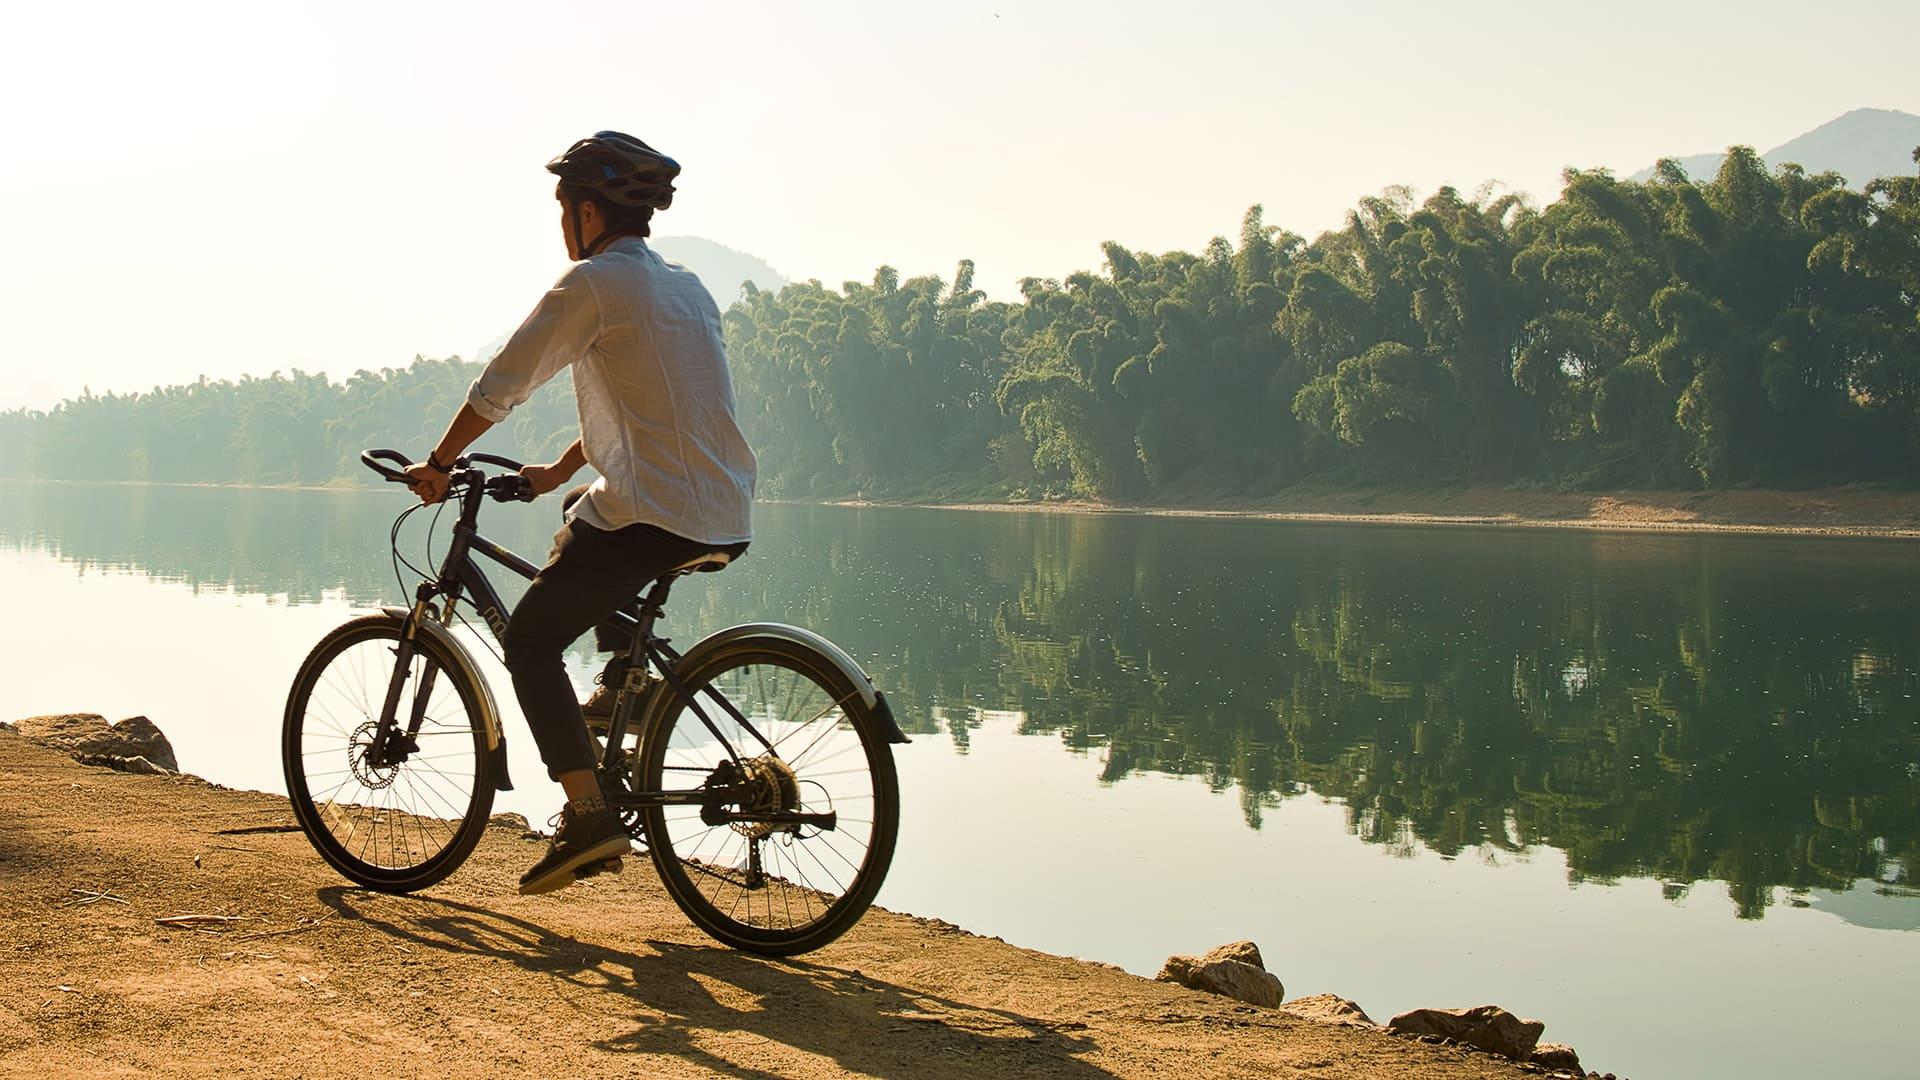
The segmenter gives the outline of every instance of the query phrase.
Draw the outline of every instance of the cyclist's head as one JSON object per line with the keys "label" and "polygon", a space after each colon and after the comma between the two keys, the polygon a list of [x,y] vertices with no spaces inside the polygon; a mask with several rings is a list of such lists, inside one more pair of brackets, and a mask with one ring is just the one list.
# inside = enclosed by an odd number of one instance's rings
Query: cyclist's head
{"label": "cyclist's head", "polygon": [[546,165],[560,179],[555,193],[563,207],[563,230],[571,258],[587,258],[620,235],[649,236],[652,213],[670,206],[674,192],[673,181],[680,171],[678,163],[635,138],[616,131],[602,131],[579,141]]}

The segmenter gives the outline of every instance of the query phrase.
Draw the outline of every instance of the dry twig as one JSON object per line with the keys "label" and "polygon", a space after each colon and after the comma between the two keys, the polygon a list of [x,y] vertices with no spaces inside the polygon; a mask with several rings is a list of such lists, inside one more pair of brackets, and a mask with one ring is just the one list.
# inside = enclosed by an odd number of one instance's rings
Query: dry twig
{"label": "dry twig", "polygon": [[235,940],[245,940],[294,934],[314,929],[337,915],[338,911],[330,911],[326,914],[310,920],[305,920],[304,924],[282,929],[255,932],[236,936]]}
{"label": "dry twig", "polygon": [[224,924],[247,921],[249,917],[224,915],[198,914],[187,914],[154,919],[158,925],[173,927],[190,928],[200,924]]}

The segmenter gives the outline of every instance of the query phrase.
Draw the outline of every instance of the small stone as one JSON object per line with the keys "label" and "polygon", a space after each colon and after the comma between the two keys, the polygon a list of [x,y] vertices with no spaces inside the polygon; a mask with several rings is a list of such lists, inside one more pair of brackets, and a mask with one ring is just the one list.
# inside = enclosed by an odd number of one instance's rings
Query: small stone
{"label": "small stone", "polygon": [[1204,963],[1225,960],[1234,960],[1249,964],[1262,970],[1266,970],[1258,945],[1250,940],[1242,940],[1217,946],[1206,953],[1200,958]]}
{"label": "small stone", "polygon": [[71,755],[75,761],[85,765],[108,768],[128,773],[152,775],[173,775],[172,771],[149,761],[145,756],[134,756],[130,757],[112,754],[77,752]]}
{"label": "small stone", "polygon": [[504,812],[491,815],[489,819],[489,827],[497,827],[517,830],[523,833],[532,831],[529,822],[522,814],[511,812]]}
{"label": "small stone", "polygon": [[1518,1061],[1529,1061],[1545,1026],[1538,1020],[1524,1020],[1497,1006],[1487,1005],[1470,1009],[1417,1009],[1395,1016],[1387,1026],[1391,1033],[1424,1037],[1435,1036],[1455,1041]]}
{"label": "small stone", "polygon": [[1535,1048],[1527,1060],[1550,1071],[1569,1072],[1584,1075],[1577,1055],[1573,1048],[1564,1044],[1540,1043]]}
{"label": "small stone", "polygon": [[[1284,986],[1278,978],[1255,964],[1233,958],[1215,958],[1216,950],[1202,957],[1180,955],[1170,956],[1156,979],[1227,997],[1254,1005],[1271,1008],[1279,1006],[1284,998]],[[1251,948],[1251,943],[1235,943],[1231,948],[1244,944]]]}
{"label": "small stone", "polygon": [[1312,1021],[1340,1025],[1372,1027],[1379,1027],[1356,1003],[1333,994],[1318,994],[1295,999],[1280,1006],[1281,1011]]}

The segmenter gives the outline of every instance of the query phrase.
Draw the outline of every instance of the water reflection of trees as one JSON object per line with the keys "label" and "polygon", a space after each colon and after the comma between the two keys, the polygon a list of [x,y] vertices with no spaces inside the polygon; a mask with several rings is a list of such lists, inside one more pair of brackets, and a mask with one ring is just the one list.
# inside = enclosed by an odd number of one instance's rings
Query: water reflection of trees
{"label": "water reflection of trees", "polygon": [[[1409,849],[1414,841],[1445,854],[1545,844],[1565,851],[1576,879],[1657,876],[1674,896],[1702,878],[1726,881],[1741,915],[1761,914],[1777,886],[1845,890],[1862,878],[1892,879],[1920,857],[1920,636],[1913,623],[1917,578],[1904,547],[1717,539],[1293,529],[1221,524],[1050,518],[1000,525],[992,549],[1021,553],[988,620],[993,640],[934,669],[917,664],[894,674],[929,702],[954,703],[956,690],[982,705],[1023,710],[1028,733],[1053,732],[1072,747],[1104,747],[1103,780],[1142,770],[1197,776],[1218,790],[1237,786],[1251,826],[1302,791],[1344,801],[1356,836]],[[971,679],[970,685],[917,686],[926,678]]]}
{"label": "water reflection of trees", "polygon": [[[0,546],[40,548],[86,569],[133,570],[162,580],[286,598],[293,603],[310,603],[332,595],[362,606],[411,596],[397,587],[388,547],[389,526],[409,501],[401,489],[313,490],[141,485],[4,485],[0,493]],[[553,506],[488,506],[482,528],[490,535],[536,559],[545,552],[558,519]],[[427,511],[413,516],[403,534],[403,551],[424,566]],[[443,553],[450,509],[435,535],[434,554]]]}
{"label": "water reflection of trees", "polygon": [[[1920,583],[1907,546],[1443,531],[1281,527],[1239,523],[763,506],[755,551],[734,570],[683,588],[669,628],[688,637],[747,618],[815,625],[871,664],[913,733],[951,739],[961,751],[983,712],[1014,714],[1022,729],[1093,753],[1106,783],[1143,771],[1189,776],[1237,796],[1250,826],[1307,792],[1345,803],[1353,832],[1367,842],[1447,853],[1557,847],[1580,879],[1656,876],[1677,896],[1704,878],[1728,882],[1741,915],[1761,914],[1776,887],[1838,889],[1920,865],[1920,637],[1912,617]],[[338,590],[360,604],[397,595],[385,558],[385,527],[399,503],[365,494],[141,488],[35,488],[0,501],[0,538],[44,545],[81,564],[133,567],[160,576],[306,600]],[[489,508],[488,531],[524,551],[544,551],[552,508]]]}

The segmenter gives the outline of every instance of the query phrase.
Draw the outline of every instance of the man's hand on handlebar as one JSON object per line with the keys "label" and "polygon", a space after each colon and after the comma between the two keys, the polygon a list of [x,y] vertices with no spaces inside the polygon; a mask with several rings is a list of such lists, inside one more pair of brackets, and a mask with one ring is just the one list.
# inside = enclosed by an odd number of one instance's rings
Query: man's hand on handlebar
{"label": "man's hand on handlebar", "polygon": [[408,466],[404,470],[409,487],[418,495],[424,503],[432,504],[442,501],[446,496],[449,485],[450,475],[425,462],[421,462]]}
{"label": "man's hand on handlebar", "polygon": [[533,497],[543,495],[556,489],[567,481],[573,474],[574,470],[566,469],[563,463],[549,465],[527,465],[521,469],[519,475],[526,480]]}

